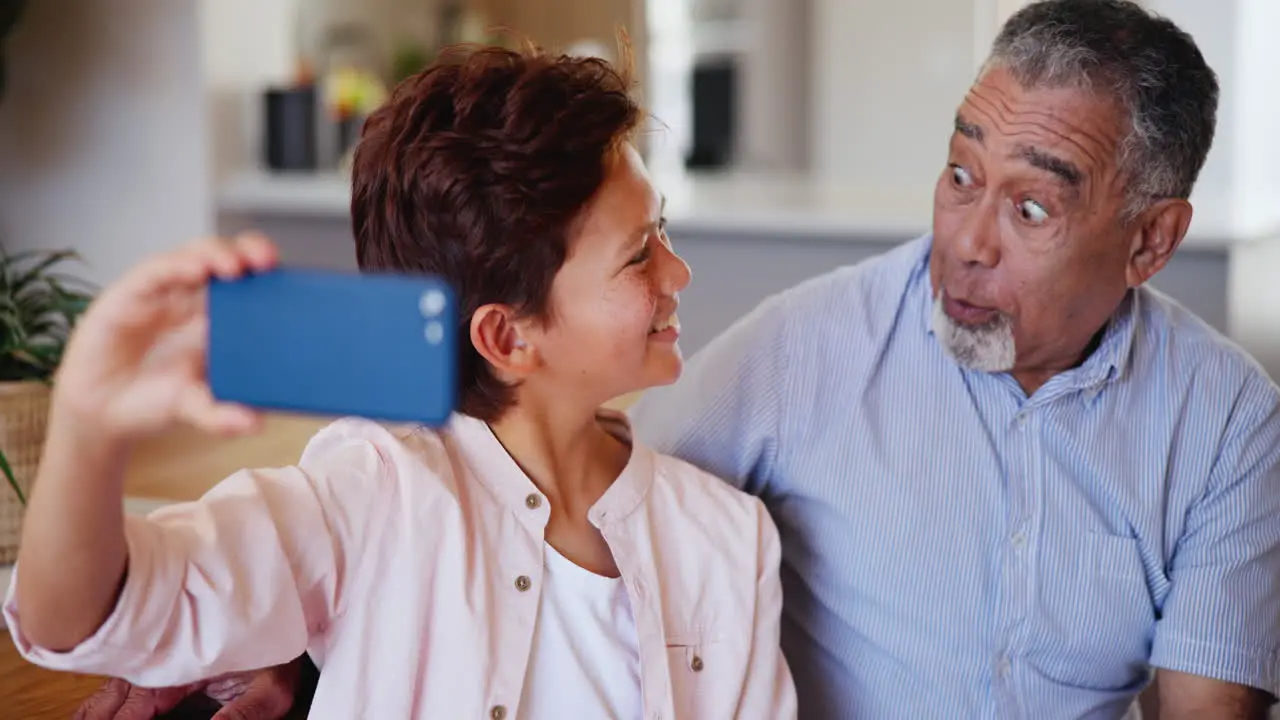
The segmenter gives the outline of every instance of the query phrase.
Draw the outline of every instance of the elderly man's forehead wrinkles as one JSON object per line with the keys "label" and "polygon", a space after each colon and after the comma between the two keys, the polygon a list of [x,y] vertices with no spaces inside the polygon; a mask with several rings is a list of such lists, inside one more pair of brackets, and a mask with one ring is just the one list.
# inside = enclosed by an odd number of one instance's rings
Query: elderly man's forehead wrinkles
{"label": "elderly man's forehead wrinkles", "polygon": [[[1081,116],[1077,119],[1089,124],[1087,119],[1098,114],[1094,111],[1110,105],[1105,98],[1079,89],[1044,87],[1022,87],[1014,81],[1008,88],[996,78],[988,77],[973,87],[965,98],[965,102],[981,113],[1002,122],[1033,121],[1043,123],[1046,129],[1056,125],[1061,126],[1071,134],[1084,134],[1092,137],[1098,135],[1081,124],[1048,109],[1065,105],[1066,109]],[[1109,125],[1114,118],[1106,112],[1107,117],[1104,121]],[[1066,133],[1056,132],[1059,136],[1068,137]],[[976,118],[966,117],[972,122]]]}
{"label": "elderly man's forehead wrinkles", "polygon": [[[1082,185],[1091,169],[1102,170],[1119,162],[1118,147],[1111,128],[1103,128],[1098,124],[1115,120],[1094,98],[1082,98],[1080,108],[1071,104],[1055,91],[1048,91],[1047,105],[1041,105],[999,86],[989,78],[973,87],[957,116],[959,120],[980,132],[985,140],[990,141],[992,130],[999,129],[1020,143],[1012,152],[1014,157],[1026,161],[1037,168],[1053,174],[1070,188]],[[1106,117],[1098,116],[1100,110]]]}

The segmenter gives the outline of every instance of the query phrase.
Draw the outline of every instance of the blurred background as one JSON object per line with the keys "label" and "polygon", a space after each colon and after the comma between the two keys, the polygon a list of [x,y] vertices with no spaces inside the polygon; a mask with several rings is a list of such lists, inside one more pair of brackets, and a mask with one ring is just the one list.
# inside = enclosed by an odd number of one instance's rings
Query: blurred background
{"label": "blurred background", "polygon": [[[7,249],[74,248],[84,255],[90,279],[106,283],[142,256],[198,236],[256,226],[274,235],[291,263],[352,268],[344,158],[361,119],[398,79],[427,63],[442,44],[460,40],[501,41],[490,29],[504,26],[554,49],[612,57],[619,25],[631,34],[646,104],[658,119],[643,141],[646,155],[670,201],[671,234],[696,273],[680,310],[689,354],[765,296],[841,264],[857,261],[929,230],[932,187],[942,167],[953,113],[1004,18],[1024,3],[1017,0],[42,0],[30,3],[3,40],[4,94],[0,101],[0,243]],[[1280,3],[1275,0],[1146,0],[1194,35],[1224,84],[1218,139],[1198,189],[1192,236],[1156,283],[1249,349],[1280,378],[1280,102],[1273,88],[1280,71]],[[0,17],[19,3],[0,0]]]}

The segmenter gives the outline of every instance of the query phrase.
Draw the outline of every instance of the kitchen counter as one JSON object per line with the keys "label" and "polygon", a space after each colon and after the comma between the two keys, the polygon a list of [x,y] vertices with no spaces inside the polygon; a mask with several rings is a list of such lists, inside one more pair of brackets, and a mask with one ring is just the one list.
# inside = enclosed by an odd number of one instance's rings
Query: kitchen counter
{"label": "kitchen counter", "polygon": [[[710,231],[786,237],[800,235],[837,241],[853,237],[868,237],[886,240],[917,236],[929,226],[929,196],[908,199],[903,194],[802,182],[786,177],[691,178],[672,176],[655,178],[656,185],[667,197],[666,215],[673,233]],[[349,188],[347,179],[336,173],[308,174],[276,174],[248,171],[236,176],[222,188],[218,202],[219,212],[252,214],[273,213],[320,217],[345,217],[349,211]]]}
{"label": "kitchen counter", "polygon": [[[673,235],[712,233],[777,238],[802,237],[808,239],[841,242],[867,241],[891,244],[920,235],[932,226],[932,187],[905,189],[884,187],[866,183],[835,183],[802,176],[734,173],[719,175],[672,174],[655,176],[655,185],[667,196],[667,216]],[[349,212],[349,180],[337,173],[278,174],[259,171],[245,171],[234,176],[220,188],[217,202],[218,212],[254,216],[266,214],[345,220]],[[1198,217],[1192,226],[1184,245],[1190,248],[1221,248],[1269,236]]]}

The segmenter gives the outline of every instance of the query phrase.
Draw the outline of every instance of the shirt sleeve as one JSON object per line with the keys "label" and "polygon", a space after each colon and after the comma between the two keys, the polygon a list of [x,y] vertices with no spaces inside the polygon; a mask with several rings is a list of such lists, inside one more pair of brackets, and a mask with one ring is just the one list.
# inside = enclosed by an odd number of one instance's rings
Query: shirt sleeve
{"label": "shirt sleeve", "polygon": [[291,661],[306,650],[311,635],[321,632],[343,609],[343,590],[386,494],[374,486],[389,473],[382,453],[359,424],[344,422],[324,429],[311,440],[296,467],[241,471],[225,479],[198,501],[161,508],[145,518],[126,517],[125,530],[128,554],[128,572],[114,610],[94,634],[68,652],[55,652],[32,645],[22,633],[22,609],[16,605],[12,582],[4,606],[5,617],[19,653],[28,661],[52,669],[118,677],[140,686],[161,687],[181,685],[225,673],[271,666]]}
{"label": "shirt sleeve", "polygon": [[1186,526],[1169,562],[1170,590],[1156,628],[1151,657],[1152,666],[1232,682],[1280,695],[1277,655],[1280,650],[1280,403],[1273,385],[1260,382],[1237,399],[1239,421],[1231,423],[1205,492],[1188,513]]}
{"label": "shirt sleeve", "polygon": [[660,453],[675,456],[727,481],[738,488],[757,495],[765,494],[776,456],[783,415],[785,387],[785,331],[788,295],[784,293],[769,298],[692,357],[676,384],[647,391],[628,413],[636,437]]}
{"label": "shirt sleeve", "polygon": [[759,524],[759,564],[754,628],[747,671],[738,713],[734,717],[786,720],[796,718],[798,714],[796,690],[790,670],[781,647],[781,624],[783,597],[780,575],[781,549],[778,532],[765,506],[757,500]]}

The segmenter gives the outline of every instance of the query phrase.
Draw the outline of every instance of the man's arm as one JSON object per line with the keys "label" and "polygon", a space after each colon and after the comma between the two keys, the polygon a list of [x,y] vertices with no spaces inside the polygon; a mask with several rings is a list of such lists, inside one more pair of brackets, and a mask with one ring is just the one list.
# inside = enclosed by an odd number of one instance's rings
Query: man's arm
{"label": "man's arm", "polygon": [[[75,715],[76,720],[152,720],[156,718],[207,718],[213,713],[211,720],[300,720],[308,715],[319,673],[306,654],[292,662],[265,669],[231,675],[182,686],[163,688],[144,688],[117,678],[110,679],[93,695],[86,699]],[[209,711],[207,703],[213,703],[215,709]]]}
{"label": "man's arm", "polygon": [[1169,593],[1162,606],[1152,646],[1151,665],[1157,669],[1156,690],[1161,720],[1189,717],[1229,720],[1266,717],[1273,695],[1280,686],[1280,414],[1280,398],[1274,386],[1257,376],[1247,378],[1232,405],[1232,416],[1206,486],[1187,512],[1185,525],[1168,563]]}
{"label": "man's arm", "polygon": [[1268,693],[1252,687],[1170,670],[1158,670],[1155,685],[1155,694],[1150,708],[1144,703],[1142,720],[1267,720],[1275,698]]}

